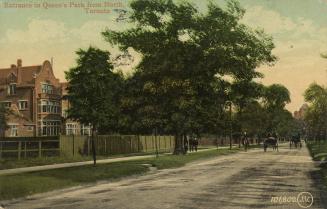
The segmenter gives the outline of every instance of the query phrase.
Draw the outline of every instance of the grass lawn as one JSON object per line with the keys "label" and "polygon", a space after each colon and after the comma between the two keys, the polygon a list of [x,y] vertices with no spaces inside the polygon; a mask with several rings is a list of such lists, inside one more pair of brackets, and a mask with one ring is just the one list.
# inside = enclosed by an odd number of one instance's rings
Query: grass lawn
{"label": "grass lawn", "polygon": [[212,150],[184,155],[177,156],[173,155],[160,156],[159,158],[151,158],[143,160],[139,160],[105,164],[99,164],[95,167],[90,165],[77,167],[65,168],[44,171],[32,172],[20,174],[6,175],[0,176],[0,200],[5,200],[27,196],[32,194],[44,192],[75,186],[82,185],[88,183],[94,183],[103,180],[111,180],[137,174],[142,174],[148,171],[149,168],[144,164],[150,164],[160,169],[162,169],[182,166],[189,162],[197,160],[206,159],[222,155],[234,153],[239,151],[238,147],[231,150],[228,149]]}
{"label": "grass lawn", "polygon": [[[0,170],[7,169],[19,168],[24,167],[38,166],[56,164],[65,163],[78,162],[89,161],[93,161],[92,156],[84,156],[64,157],[55,156],[53,157],[29,158],[17,160],[17,158],[0,159]],[[152,152],[148,152],[146,153],[135,153],[125,154],[106,156],[97,156],[97,160],[113,158],[132,156],[145,155],[147,155],[156,154]]]}
{"label": "grass lawn", "polygon": [[313,160],[318,161],[322,161],[326,159],[327,157],[327,143],[320,143],[308,142],[307,145],[310,153],[313,159]]}
{"label": "grass lawn", "polygon": [[[312,157],[314,161],[327,161],[327,143],[309,142],[308,141],[307,146]],[[324,184],[327,188],[327,163],[323,163],[321,164],[320,165],[320,175],[322,178]]]}

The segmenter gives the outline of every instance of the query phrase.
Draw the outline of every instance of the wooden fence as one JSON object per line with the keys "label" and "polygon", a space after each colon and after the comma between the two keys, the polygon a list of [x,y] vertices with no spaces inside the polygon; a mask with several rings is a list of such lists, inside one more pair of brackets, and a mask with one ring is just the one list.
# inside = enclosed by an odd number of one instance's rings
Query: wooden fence
{"label": "wooden fence", "polygon": [[[105,156],[119,154],[139,153],[143,153],[156,152],[157,149],[159,153],[160,152],[171,152],[174,148],[175,142],[173,136],[148,136],[126,135],[104,135],[95,137],[95,144],[97,155]],[[60,147],[61,155],[66,156],[75,156],[79,155],[81,156],[90,155],[92,151],[92,145],[90,137],[86,136],[60,136]]]}
{"label": "wooden fence", "polygon": [[[90,137],[86,136],[72,136],[44,137],[25,137],[5,138],[0,140],[0,158],[17,158],[17,159],[33,157],[40,157],[61,156],[66,157],[92,155],[92,145]],[[126,135],[104,135],[95,137],[95,146],[97,155],[105,156],[121,154],[138,153],[153,153],[157,151],[160,152],[170,152],[174,150],[175,140],[173,136],[148,136]]]}
{"label": "wooden fence", "polygon": [[32,157],[57,156],[58,156],[60,152],[59,147],[59,137],[16,137],[14,138],[5,138],[0,140],[0,158],[16,158],[18,159]]}

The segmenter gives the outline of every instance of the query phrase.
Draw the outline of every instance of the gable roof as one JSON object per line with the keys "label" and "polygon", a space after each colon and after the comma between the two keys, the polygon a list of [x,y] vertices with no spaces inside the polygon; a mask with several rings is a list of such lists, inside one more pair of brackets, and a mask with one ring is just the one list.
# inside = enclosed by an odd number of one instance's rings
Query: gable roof
{"label": "gable roof", "polygon": [[42,69],[42,65],[28,66],[22,66],[18,67],[15,65],[13,65],[9,68],[4,68],[0,69],[0,85],[3,84],[7,84],[9,81],[9,76],[11,73],[15,75],[17,78],[17,83],[18,85],[33,84],[34,82],[35,77]]}

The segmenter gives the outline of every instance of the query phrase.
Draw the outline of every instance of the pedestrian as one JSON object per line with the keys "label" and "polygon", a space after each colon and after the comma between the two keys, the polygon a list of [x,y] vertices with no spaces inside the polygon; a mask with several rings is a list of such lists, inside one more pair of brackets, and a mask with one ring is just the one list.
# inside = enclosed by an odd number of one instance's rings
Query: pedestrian
{"label": "pedestrian", "polygon": [[245,151],[247,151],[249,144],[249,140],[247,136],[247,134],[248,133],[244,132],[243,139],[243,143]]}
{"label": "pedestrian", "polygon": [[194,142],[193,140],[194,145],[193,143],[194,149],[197,153],[198,146],[198,142],[199,144],[198,139],[197,137],[194,137]]}
{"label": "pedestrian", "polygon": [[189,143],[190,147],[190,151],[193,152],[194,150],[194,138],[191,134]]}
{"label": "pedestrian", "polygon": [[187,154],[188,148],[188,141],[186,136],[184,136],[184,154]]}

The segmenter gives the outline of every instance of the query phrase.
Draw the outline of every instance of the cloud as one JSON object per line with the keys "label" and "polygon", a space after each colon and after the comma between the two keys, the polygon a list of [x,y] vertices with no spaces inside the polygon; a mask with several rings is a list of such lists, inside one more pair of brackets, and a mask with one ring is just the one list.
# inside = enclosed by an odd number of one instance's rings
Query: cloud
{"label": "cloud", "polygon": [[8,29],[6,33],[6,41],[10,43],[33,43],[33,44],[42,42],[43,41],[49,41],[56,40],[57,42],[61,42],[65,40],[66,39],[67,29],[64,23],[51,20],[44,20],[34,19],[29,22],[29,23],[26,30]]}
{"label": "cloud", "polygon": [[[7,66],[15,62],[16,58],[23,58],[23,65],[33,65],[42,63],[46,59],[54,57],[55,63],[55,73],[62,81],[64,78],[64,71],[75,65],[76,56],[75,51],[80,48],[85,49],[91,45],[111,52],[112,56],[110,57],[115,57],[120,53],[117,47],[111,47],[104,39],[100,33],[106,29],[119,30],[123,30],[128,26],[127,24],[109,20],[108,21],[92,20],[87,21],[80,25],[69,27],[63,22],[49,19],[30,19],[26,27],[27,28],[17,29],[7,28],[5,35],[0,41],[3,45],[0,51],[0,68]],[[128,72],[138,63],[140,59],[136,52],[131,51],[131,52],[135,59],[135,63],[132,65],[119,67],[125,72]]]}
{"label": "cloud", "polygon": [[248,8],[242,21],[248,25],[254,27],[259,27],[264,28],[267,33],[271,34],[282,33],[286,31],[293,31],[296,26],[296,25],[290,18],[281,16],[280,14],[272,10],[268,10],[266,9],[261,6],[253,6],[255,7]]}
{"label": "cloud", "polygon": [[122,27],[122,23],[118,23],[114,21],[110,21],[90,20],[83,23],[82,25],[74,27],[68,27],[62,22],[49,19],[44,20],[38,19],[31,19],[25,29],[13,29],[9,28],[5,33],[5,37],[0,40],[0,43],[4,43],[8,44],[17,43],[30,44],[41,43],[41,44],[54,42],[55,43],[61,43],[65,42],[78,41],[87,42],[94,41],[98,43],[103,40],[101,32],[108,28],[114,30],[121,30],[127,27],[125,23]]}
{"label": "cloud", "polygon": [[254,6],[247,9],[242,22],[254,28],[264,28],[265,32],[274,36],[278,36],[285,37],[290,40],[307,39],[316,39],[327,43],[327,28],[318,26],[311,20],[300,17],[296,19],[292,19],[288,17],[282,15],[276,11],[268,9],[261,6]]}
{"label": "cloud", "polygon": [[310,83],[314,81],[323,85],[326,81],[326,75],[327,63],[326,59],[321,58],[320,54],[327,51],[327,27],[321,27],[311,20],[300,17],[293,19],[282,15],[276,11],[265,8],[261,6],[255,6],[248,9],[242,21],[247,25],[254,28],[263,28],[265,32],[273,36],[276,48],[272,51],[279,59],[277,63],[273,67],[261,66],[258,70],[263,73],[264,73],[265,77],[262,82],[267,85],[275,83],[279,83],[284,85],[290,90],[292,103],[287,106],[287,108],[293,111],[299,108],[304,102],[303,93]]}

